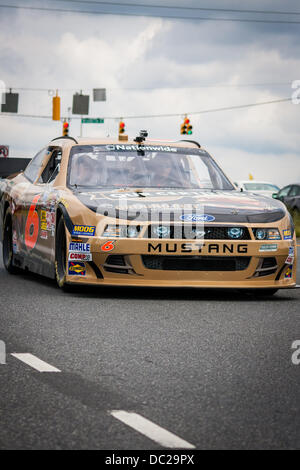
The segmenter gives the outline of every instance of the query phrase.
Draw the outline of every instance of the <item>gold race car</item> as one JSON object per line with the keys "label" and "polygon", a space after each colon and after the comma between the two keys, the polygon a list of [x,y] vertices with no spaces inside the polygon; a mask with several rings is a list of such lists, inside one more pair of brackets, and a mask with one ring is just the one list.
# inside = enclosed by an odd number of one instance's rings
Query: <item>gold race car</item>
{"label": "gold race car", "polygon": [[71,284],[174,287],[216,288],[243,289],[256,294],[274,294],[278,288],[296,288],[296,240],[292,218],[282,202],[265,197],[238,191],[214,160],[196,141],[163,142],[146,140],[147,133],[143,130],[133,141],[113,139],[75,139],[68,136],[54,139],[32,159],[25,170],[13,178],[0,181],[0,230],[5,268],[11,273],[26,269],[57,280],[59,287],[65,287]]}

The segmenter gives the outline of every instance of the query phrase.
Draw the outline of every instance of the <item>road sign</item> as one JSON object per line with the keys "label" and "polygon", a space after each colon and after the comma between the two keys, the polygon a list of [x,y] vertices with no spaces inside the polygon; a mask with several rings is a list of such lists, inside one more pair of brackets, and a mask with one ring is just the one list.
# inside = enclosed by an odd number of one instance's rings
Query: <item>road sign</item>
{"label": "road sign", "polygon": [[74,95],[73,96],[73,100],[72,113],[75,114],[84,115],[88,115],[89,113],[89,95],[76,94]]}
{"label": "road sign", "polygon": [[18,111],[18,107],[19,95],[20,94],[8,92],[10,93],[5,93],[5,103],[1,104],[1,112],[6,113],[17,113]]}
{"label": "road sign", "polygon": [[84,124],[89,123],[96,123],[100,124],[104,123],[104,119],[100,118],[84,118],[80,121]]}
{"label": "road sign", "polygon": [[9,146],[5,145],[0,145],[0,157],[2,157],[7,158],[9,154]]}
{"label": "road sign", "polygon": [[106,101],[106,90],[105,88],[101,89],[100,88],[98,89],[93,89],[93,100],[96,102],[102,101]]}

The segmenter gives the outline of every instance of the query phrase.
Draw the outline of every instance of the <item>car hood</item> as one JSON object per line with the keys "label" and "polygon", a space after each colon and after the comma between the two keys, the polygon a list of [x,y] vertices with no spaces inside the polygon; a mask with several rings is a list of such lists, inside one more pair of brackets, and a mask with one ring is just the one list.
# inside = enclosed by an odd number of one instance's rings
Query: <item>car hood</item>
{"label": "car hood", "polygon": [[272,195],[276,192],[274,191],[270,191],[262,190],[260,191],[248,191],[250,192],[244,191],[248,194],[255,194],[259,196],[261,195],[264,196],[271,197],[272,199]]}
{"label": "car hood", "polygon": [[107,191],[95,190],[91,191],[81,190],[73,191],[77,198],[87,207],[98,214],[121,219],[132,220],[138,218],[142,220],[171,220],[178,221],[182,220],[187,221],[200,220],[206,222],[236,222],[262,223],[273,222],[283,218],[286,214],[285,206],[279,201],[255,194],[237,191],[195,190],[164,189],[160,190],[142,190],[128,189],[126,190],[113,190]]}

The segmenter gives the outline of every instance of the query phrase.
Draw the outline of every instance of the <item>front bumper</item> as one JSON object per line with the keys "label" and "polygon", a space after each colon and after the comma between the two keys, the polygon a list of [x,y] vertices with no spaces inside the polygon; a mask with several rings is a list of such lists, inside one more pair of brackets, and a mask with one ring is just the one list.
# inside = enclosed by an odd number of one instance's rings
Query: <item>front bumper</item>
{"label": "front bumper", "polygon": [[[296,287],[296,270],[297,256],[295,240],[287,240],[262,242],[255,240],[238,241],[218,240],[209,241],[179,240],[111,239],[105,239],[98,237],[83,240],[91,245],[92,261],[84,263],[84,275],[70,275],[67,269],[66,282],[72,284],[109,285],[166,287],[231,288],[237,289],[244,288],[262,288],[269,289],[292,288]],[[260,251],[262,245],[277,245],[276,251]],[[295,253],[293,263],[287,263],[289,250],[293,245]],[[178,260],[178,270],[176,265]]]}

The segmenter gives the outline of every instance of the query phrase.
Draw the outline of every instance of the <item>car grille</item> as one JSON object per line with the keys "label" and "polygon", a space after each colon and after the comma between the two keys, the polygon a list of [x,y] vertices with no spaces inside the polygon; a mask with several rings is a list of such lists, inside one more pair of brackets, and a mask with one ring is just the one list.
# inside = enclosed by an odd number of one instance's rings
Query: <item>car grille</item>
{"label": "car grille", "polygon": [[[156,224],[151,224],[148,228],[145,233],[144,238],[165,238],[161,236],[157,235],[157,230],[161,227],[168,227],[170,230],[169,235],[165,237],[171,239],[199,239],[222,240],[233,240],[227,235],[227,230],[231,226],[222,227],[224,226],[201,226],[182,224],[184,225],[174,225],[168,226]],[[251,238],[249,231],[247,227],[243,227],[245,233],[237,240],[250,240]],[[195,230],[199,230],[200,234],[199,232],[196,236]]]}
{"label": "car grille", "polygon": [[120,255],[112,255],[108,256],[104,265],[103,266],[105,270],[105,271],[120,274],[127,274],[131,273],[133,267],[127,264],[126,264],[124,256]]}
{"label": "car grille", "polygon": [[240,257],[200,256],[168,256],[142,255],[142,261],[146,269],[163,270],[190,271],[240,271],[248,268],[251,257]]}
{"label": "car grille", "polygon": [[256,277],[260,277],[267,276],[276,272],[278,268],[277,262],[275,257],[264,257],[266,258],[261,258],[259,261],[258,266],[254,275]]}

